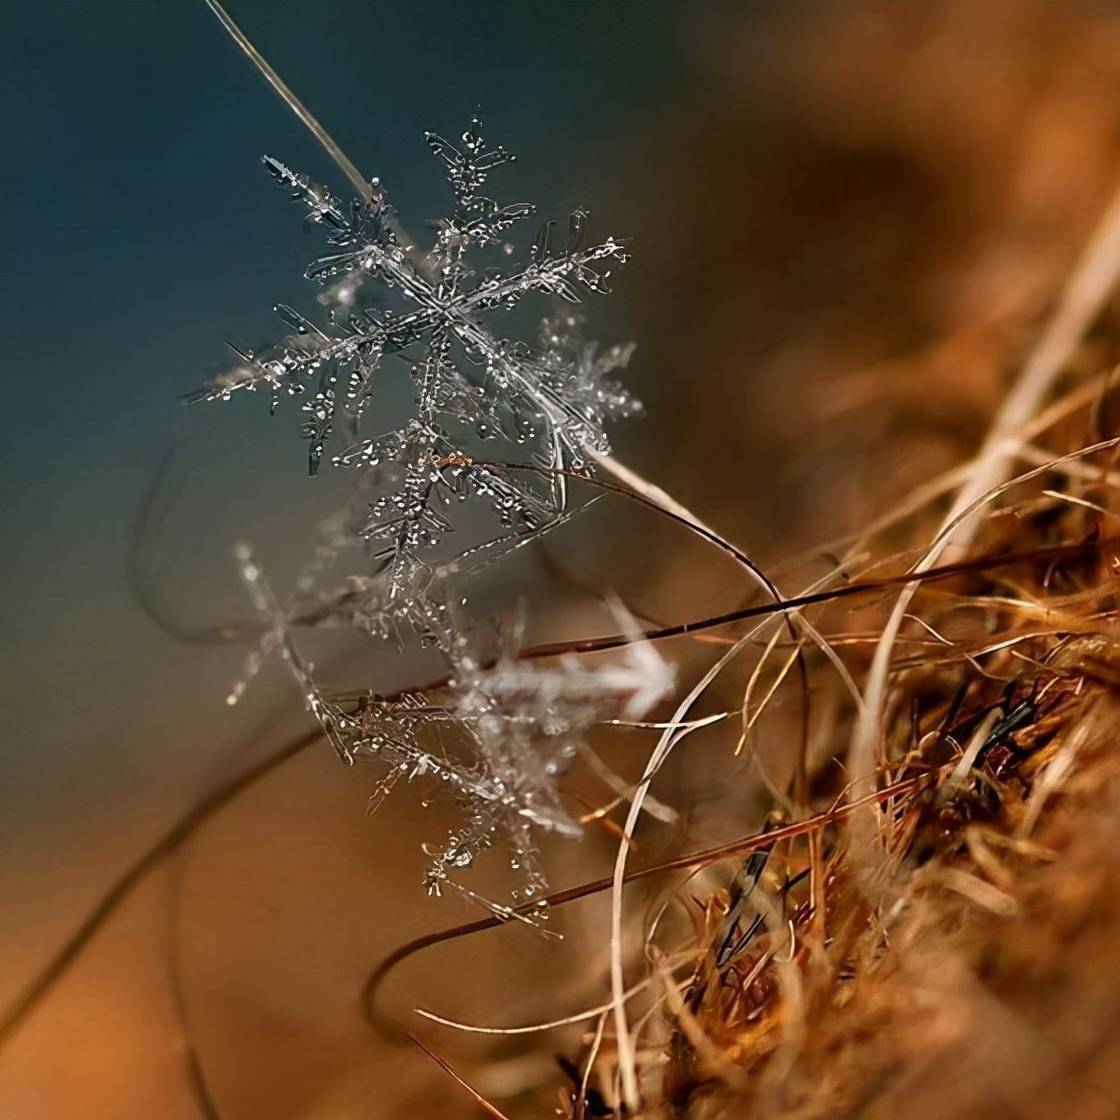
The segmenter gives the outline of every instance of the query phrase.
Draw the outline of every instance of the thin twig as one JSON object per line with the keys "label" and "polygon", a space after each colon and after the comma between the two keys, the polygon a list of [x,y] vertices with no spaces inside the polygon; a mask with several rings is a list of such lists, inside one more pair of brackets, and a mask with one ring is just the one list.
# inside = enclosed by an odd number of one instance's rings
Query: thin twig
{"label": "thin twig", "polygon": [[414,1034],[410,1032],[407,1037],[426,1054],[458,1084],[491,1116],[498,1120],[508,1120],[507,1116],[499,1109],[484,1097],[460,1075],[455,1071],[451,1065]]}
{"label": "thin twig", "polygon": [[234,41],[257,68],[284,102],[312,134],[362,197],[368,201],[371,197],[371,186],[324,128],[296,96],[235,23],[218,0],[205,0],[206,4],[216,16]]}

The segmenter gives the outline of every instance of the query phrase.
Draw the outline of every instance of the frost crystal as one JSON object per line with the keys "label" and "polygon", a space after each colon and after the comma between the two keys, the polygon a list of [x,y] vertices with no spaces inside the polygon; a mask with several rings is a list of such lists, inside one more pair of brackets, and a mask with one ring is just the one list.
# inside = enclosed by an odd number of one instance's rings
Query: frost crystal
{"label": "frost crystal", "polygon": [[[421,254],[403,236],[379,180],[372,180],[365,198],[345,204],[323,187],[266,155],[263,165],[307,210],[306,222],[324,229],[331,252],[311,262],[305,276],[323,284],[324,321],[318,325],[285,303],[274,308],[292,333],[257,353],[237,350],[241,362],[191,400],[229,399],[236,391],[268,388],[274,410],[283,397],[301,397],[311,474],[317,473],[337,430],[347,438],[331,462],[357,473],[353,510],[335,520],[288,602],[277,601],[247,546],[237,547],[241,574],[262,625],[263,635],[246,668],[247,681],[271,650],[286,659],[312,712],[342,759],[372,758],[382,769],[371,809],[401,780],[423,779],[451,792],[466,820],[433,855],[427,886],[436,893],[500,835],[523,879],[516,900],[539,898],[544,882],[535,857],[534,828],[572,835],[579,830],[563,808],[555,782],[590,724],[619,707],[635,719],[661,697],[672,683],[668,669],[648,645],[632,645],[624,662],[591,670],[574,661],[533,670],[516,661],[517,634],[507,636],[497,655],[488,654],[461,612],[449,575],[492,561],[571,516],[567,477],[589,472],[593,454],[608,453],[606,422],[635,414],[639,406],[611,376],[630,359],[629,345],[602,349],[583,338],[581,318],[570,308],[586,294],[606,292],[611,265],[627,259],[621,244],[612,238],[585,247],[586,213],[572,212],[562,248],[555,245],[554,222],[542,223],[524,262],[511,268],[506,232],[534,212],[528,203],[501,205],[483,193],[490,172],[515,158],[503,148],[486,146],[477,115],[455,143],[429,132],[426,143],[443,164],[455,199],[449,216],[434,222],[434,247]],[[370,694],[333,699],[322,691],[292,634],[298,627],[343,626],[402,641],[411,633],[443,653],[451,678],[438,697],[412,693],[389,700]],[[390,357],[408,365],[413,391],[412,413],[401,426],[367,437],[363,432],[379,383],[393,374]],[[559,307],[542,321],[536,346],[498,335],[493,324],[535,292]],[[453,503],[469,501],[496,521],[495,535],[448,549],[447,534],[466,527],[452,515]],[[369,560],[365,571],[336,585],[322,586],[341,546],[361,543]],[[533,470],[505,468],[502,459],[525,459],[523,447],[531,448]],[[504,452],[485,462],[475,451],[484,440]],[[228,698],[237,702],[244,680]]]}

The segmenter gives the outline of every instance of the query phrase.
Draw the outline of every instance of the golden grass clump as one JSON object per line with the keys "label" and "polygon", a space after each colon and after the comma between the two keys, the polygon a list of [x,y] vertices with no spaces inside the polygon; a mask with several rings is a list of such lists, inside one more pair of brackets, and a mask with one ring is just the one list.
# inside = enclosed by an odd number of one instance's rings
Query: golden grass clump
{"label": "golden grass clump", "polygon": [[[802,647],[810,660],[812,723],[803,802],[795,773],[770,783],[777,807],[758,836],[727,848],[735,861],[695,860],[702,873],[658,899],[642,939],[646,984],[628,1017],[641,1116],[672,1117],[993,1116],[1115,1116],[1114,1072],[1120,1071],[1120,860],[1115,841],[1120,803],[1120,768],[1114,747],[1120,678],[1114,633],[1120,542],[1110,502],[1116,485],[1112,378],[1101,377],[1071,388],[1024,425],[1014,442],[1018,467],[1011,483],[988,488],[969,545],[917,579],[890,659],[873,775],[857,782],[842,763],[857,720],[843,680],[806,641],[776,630],[750,673],[742,725],[757,727],[762,707],[789,688],[791,654]],[[830,596],[804,607],[827,644],[864,688],[883,626],[923,551],[896,549],[906,532],[899,523],[852,545]],[[605,1011],[581,1055],[588,1093],[564,1093],[568,1116],[624,1115],[624,1055]],[[908,514],[913,539],[930,540],[929,526],[915,502]]]}
{"label": "golden grass clump", "polygon": [[[656,829],[596,816],[621,847],[614,875],[553,894],[555,907],[610,892],[614,934],[609,947],[593,938],[581,952],[581,975],[611,974],[612,1001],[579,1015],[563,1015],[554,992],[555,1019],[540,1029],[574,1031],[553,1045],[566,1050],[559,1110],[572,1120],[631,1115],[653,1118],[796,1117],[1116,1115],[1112,1072],[1120,1069],[1120,860],[1114,840],[1120,807],[1120,768],[1114,748],[1120,674],[1114,635],[1120,537],[1110,505],[1117,482],[1116,375],[1060,373],[1113,348],[1114,329],[1107,314],[1094,335],[1053,356],[1054,393],[1011,426],[1006,406],[997,420],[1008,432],[968,464],[928,483],[862,536],[788,564],[780,582],[806,592],[655,632],[661,641],[698,645],[709,667],[668,725],[705,719],[725,772],[732,752],[753,764],[763,827],[701,851],[677,834],[657,860]],[[887,665],[868,775],[853,775],[853,747],[864,730],[877,664]],[[386,973],[419,949],[497,925],[485,919],[405,945],[374,974],[366,993],[371,1008]],[[668,760],[667,733],[635,788],[637,806]],[[491,1085],[502,1042],[473,1071],[476,1084]],[[1085,286],[1075,282],[1051,324],[1068,322]],[[592,657],[619,644],[611,637],[562,647]],[[884,662],[885,635],[900,602],[906,607]],[[524,1035],[534,1028],[468,1027],[492,1035]],[[1098,302],[1079,308],[1085,322],[1098,320]],[[1006,456],[1006,481],[996,481],[995,457]],[[960,509],[978,474],[985,488]],[[523,656],[553,656],[561,647],[540,647]],[[1101,263],[1097,241],[1082,264]],[[1023,370],[1038,371],[1037,349]]]}

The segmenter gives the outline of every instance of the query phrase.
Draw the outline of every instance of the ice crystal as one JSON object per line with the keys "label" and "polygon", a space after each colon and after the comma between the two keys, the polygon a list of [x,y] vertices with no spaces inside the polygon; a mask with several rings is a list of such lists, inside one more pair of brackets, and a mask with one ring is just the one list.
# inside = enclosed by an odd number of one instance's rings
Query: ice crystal
{"label": "ice crystal", "polygon": [[[400,564],[437,543],[451,527],[446,511],[453,497],[483,496],[506,530],[533,531],[559,514],[565,506],[563,476],[554,472],[545,488],[535,479],[510,479],[481,468],[465,472],[466,435],[530,445],[553,472],[585,469],[589,451],[609,451],[604,421],[634,410],[629,396],[603,376],[626,360],[623,347],[601,356],[571,338],[575,317],[551,320],[541,349],[494,334],[486,322],[497,313],[514,309],[528,293],[542,293],[574,305],[588,292],[606,293],[611,264],[627,259],[622,245],[612,238],[585,247],[586,213],[572,212],[564,247],[554,247],[554,222],[542,223],[525,261],[510,269],[484,259],[489,248],[505,258],[503,234],[534,211],[528,203],[501,206],[481,192],[491,171],[515,158],[502,147],[487,148],[477,114],[456,144],[428,132],[428,146],[444,163],[455,201],[450,215],[435,222],[435,245],[423,256],[403,240],[381,184],[373,179],[368,197],[346,205],[328,190],[266,155],[264,166],[307,210],[307,221],[324,229],[333,252],[315,259],[305,276],[330,285],[326,322],[319,326],[287,304],[276,305],[278,316],[295,332],[259,353],[238,350],[241,361],[194,399],[227,399],[238,390],[268,388],[274,409],[284,396],[302,397],[311,474],[317,472],[336,427],[343,426],[355,441],[333,457],[338,466],[355,467],[395,466],[398,485],[370,507],[362,535]],[[414,413],[402,427],[368,438],[356,439],[387,355],[408,355],[414,388]],[[397,306],[376,306],[367,293],[365,279],[376,280]]]}
{"label": "ice crystal", "polygon": [[[485,143],[477,114],[455,143],[428,132],[427,146],[443,162],[454,200],[449,216],[432,223],[435,244],[424,254],[408,243],[378,179],[348,206],[323,187],[266,155],[264,167],[306,210],[306,222],[324,230],[331,251],[311,262],[305,276],[322,284],[323,321],[317,324],[283,302],[274,309],[292,333],[257,353],[238,349],[239,363],[191,400],[228,399],[241,390],[267,389],[274,410],[285,396],[301,398],[311,474],[317,473],[337,430],[346,440],[330,461],[357,474],[351,513],[332,519],[316,556],[283,604],[275,597],[249,547],[237,546],[239,569],[260,621],[262,635],[229,699],[233,704],[270,651],[286,660],[312,713],[344,762],[367,758],[381,768],[369,806],[374,810],[403,778],[449,791],[465,822],[429,851],[428,889],[436,894],[448,883],[476,897],[451,876],[500,838],[522,880],[514,900],[532,901],[544,891],[533,834],[540,829],[571,836],[579,831],[561,803],[556,782],[593,722],[619,710],[635,720],[667,691],[672,676],[652,647],[636,642],[619,662],[591,669],[570,658],[540,669],[517,661],[517,627],[491,650],[465,615],[451,574],[493,559],[565,521],[572,512],[566,479],[589,471],[595,454],[608,453],[607,422],[634,414],[638,406],[612,375],[629,361],[631,346],[600,347],[584,338],[582,318],[570,308],[586,294],[606,292],[611,265],[626,260],[623,245],[611,238],[585,247],[586,213],[571,213],[563,246],[555,246],[554,222],[542,223],[524,261],[513,267],[506,232],[534,212],[526,202],[502,205],[483,193],[490,173],[515,157]],[[450,676],[439,694],[332,696],[321,688],[294,635],[306,626],[341,626],[404,642],[413,634],[443,654]],[[413,386],[413,410],[403,425],[371,436],[362,432],[390,357],[406,362]],[[555,309],[543,320],[535,345],[501,336],[493,324],[532,293],[547,296]],[[439,551],[456,526],[453,503],[469,500],[491,512],[497,535]],[[366,550],[366,568],[333,585],[326,578],[342,546],[357,543]],[[535,469],[514,470],[476,454],[485,441],[524,463],[529,448]]]}
{"label": "ice crystal", "polygon": [[[334,697],[323,694],[292,633],[302,609],[280,606],[249,547],[240,544],[236,551],[242,577],[263,624],[263,638],[249,657],[245,678],[256,672],[267,652],[280,651],[300,686],[307,706],[342,759],[349,764],[361,758],[378,764],[382,771],[368,805],[372,813],[400,781],[426,780],[429,785],[449,790],[468,820],[441,845],[424,846],[433,861],[425,877],[429,891],[438,894],[455,869],[467,867],[500,837],[512,852],[511,864],[523,879],[513,898],[525,902],[541,896],[545,881],[536,860],[533,828],[573,837],[580,831],[562,805],[555,782],[581,746],[586,731],[602,717],[619,713],[635,721],[667,694],[673,682],[673,671],[639,635],[631,618],[618,609],[619,625],[635,634],[619,661],[591,669],[572,656],[545,667],[519,662],[520,626],[503,636],[496,657],[481,650],[476,627],[469,625],[447,595],[448,586],[428,587],[409,601],[414,623],[443,654],[451,674],[437,696],[414,690],[386,700],[371,692]],[[459,741],[449,746],[444,733],[454,728]],[[361,586],[348,584],[350,597],[361,598]],[[243,684],[229,698],[234,702]],[[357,602],[349,607],[360,615]]]}

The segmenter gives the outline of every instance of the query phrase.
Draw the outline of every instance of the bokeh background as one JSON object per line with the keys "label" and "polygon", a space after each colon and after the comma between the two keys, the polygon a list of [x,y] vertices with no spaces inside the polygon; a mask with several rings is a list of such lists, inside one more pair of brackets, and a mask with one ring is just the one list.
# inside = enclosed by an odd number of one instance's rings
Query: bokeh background
{"label": "bokeh background", "polygon": [[[522,157],[494,190],[560,217],[578,203],[592,210],[592,229],[632,237],[635,259],[592,321],[605,337],[639,342],[631,380],[649,416],[618,435],[622,456],[770,562],[856,525],[967,450],[1115,184],[1120,123],[1120,45],[1114,4],[1062,2],[767,3],[648,0],[240,1],[230,13],[362,170],[382,177],[410,229],[444,209],[444,184],[421,133],[454,131],[481,105],[491,134]],[[5,3],[0,47],[7,122],[3,290],[3,691],[0,706],[0,999],[14,998],[132,856],[210,788],[308,726],[282,670],[272,665],[235,711],[222,703],[246,650],[188,638],[245,613],[229,554],[235,538],[256,541],[281,586],[340,490],[330,477],[308,480],[294,412],[268,419],[263,399],[183,409],[176,401],[224,364],[223,337],[248,346],[275,333],[272,303],[310,301],[300,273],[319,243],[258,166],[262,151],[343,188],[323,154],[200,3]],[[222,1117],[473,1116],[473,1106],[425,1056],[370,1035],[354,1001],[369,966],[406,937],[471,915],[421,896],[418,822],[403,805],[366,820],[364,775],[342,770],[325,749],[304,753],[225,811],[129,901],[0,1056],[0,1117],[197,1117],[185,1070],[184,1017]],[[640,519],[615,515],[572,537],[558,570],[538,556],[509,577],[552,635],[581,629],[573,588],[618,586],[645,617],[670,620],[734,604],[743,588]],[[595,956],[564,955],[515,931],[500,945],[443,952],[411,970],[396,1005],[424,1003],[479,1021],[525,1022],[556,1011],[548,996],[596,979]],[[540,1079],[549,1054],[509,1043],[481,1075],[500,1098]],[[680,803],[717,804],[721,757],[665,779]],[[592,837],[555,875],[565,883],[602,868],[609,845]],[[419,666],[386,654],[377,664],[383,690],[410,682]],[[594,906],[570,920],[574,945],[594,946],[601,933]],[[717,836],[717,815],[699,813],[694,838]],[[438,1036],[469,1068],[471,1048],[454,1036]]]}

